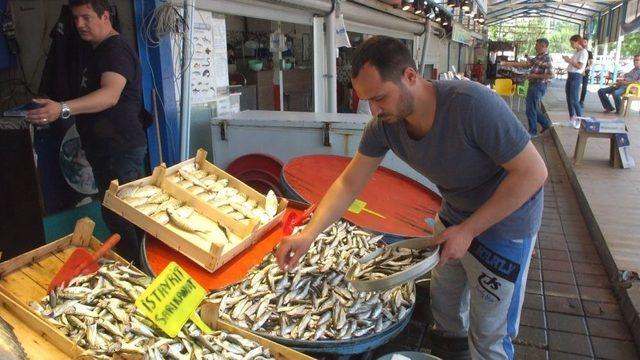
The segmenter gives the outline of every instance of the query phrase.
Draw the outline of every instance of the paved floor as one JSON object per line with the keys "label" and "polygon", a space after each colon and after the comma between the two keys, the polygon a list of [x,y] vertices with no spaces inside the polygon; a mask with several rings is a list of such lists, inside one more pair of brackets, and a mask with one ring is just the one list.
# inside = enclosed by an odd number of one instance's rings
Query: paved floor
{"label": "paved floor", "polygon": [[[518,338],[516,342],[516,359],[637,359],[638,355],[629,330],[613,292],[604,267],[589,233],[557,148],[549,132],[533,141],[546,162],[549,172],[549,179],[545,187],[545,208],[535,255],[532,259]],[[423,288],[412,320],[407,329],[392,342],[378,349],[371,357],[375,358],[385,353],[403,350],[426,351],[431,347],[425,332],[431,321],[428,306],[428,296]],[[565,112],[563,80],[556,80],[545,99],[548,111]],[[593,92],[587,97],[588,109],[595,106],[598,98]],[[524,120],[524,108],[518,116]]]}
{"label": "paved floor", "polygon": [[[638,243],[638,235],[640,231],[640,168],[636,167],[629,169],[614,169],[608,164],[609,152],[609,139],[591,139],[587,141],[584,158],[581,164],[571,166],[573,171],[601,232],[607,248],[615,265],[615,271],[627,271],[640,273],[640,247]],[[636,111],[631,111],[626,118],[626,122],[631,143],[630,153],[637,160],[640,167],[640,148],[635,141],[640,138],[640,120]],[[564,152],[570,160],[573,157],[577,134],[577,130],[566,127],[556,127],[556,133],[562,146],[560,150]],[[595,95],[587,105],[586,114],[590,116],[596,116],[600,118],[615,118],[615,115],[605,115],[601,113],[602,109]],[[548,100],[554,104],[565,98],[560,96],[558,87],[553,87]],[[564,111],[549,111],[549,115],[553,120],[566,119],[568,113]]]}

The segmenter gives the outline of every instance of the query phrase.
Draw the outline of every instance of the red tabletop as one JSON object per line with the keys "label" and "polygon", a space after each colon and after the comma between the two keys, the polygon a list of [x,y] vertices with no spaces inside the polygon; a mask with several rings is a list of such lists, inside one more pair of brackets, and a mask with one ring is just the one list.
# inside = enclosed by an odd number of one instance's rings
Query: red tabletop
{"label": "red tabletop", "polygon": [[[378,216],[367,211],[362,211],[358,214],[348,211],[344,213],[344,218],[367,230],[404,237],[417,237],[431,234],[432,228],[425,222],[426,218],[434,217],[441,205],[441,197],[412,179],[396,172],[381,166],[375,173],[362,193],[357,198],[367,203],[365,208],[379,214]],[[341,173],[352,158],[332,155],[308,155],[292,159],[284,166],[282,176],[285,187],[291,190],[308,203],[318,203],[333,182]]]}
{"label": "red tabletop", "polygon": [[[145,254],[147,262],[147,266],[155,275],[159,274],[172,260],[178,264],[195,280],[206,289],[211,290],[219,289],[239,281],[243,279],[250,269],[261,262],[265,255],[272,251],[275,245],[279,243],[282,237],[282,222],[262,239],[235,257],[212,274],[185,256],[148,234],[146,234],[145,249]],[[287,211],[293,211],[301,213],[306,206],[302,206],[290,200]]]}

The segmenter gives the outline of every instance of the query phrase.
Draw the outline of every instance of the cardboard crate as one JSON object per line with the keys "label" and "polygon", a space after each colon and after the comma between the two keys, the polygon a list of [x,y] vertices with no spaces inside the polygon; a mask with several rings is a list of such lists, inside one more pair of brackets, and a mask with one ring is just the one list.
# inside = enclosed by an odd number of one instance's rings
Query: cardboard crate
{"label": "cardboard crate", "polygon": [[[74,250],[79,247],[84,247],[93,252],[102,245],[92,234],[95,223],[87,218],[77,221],[74,233],[41,247],[4,262],[0,263],[0,314],[12,327],[29,358],[35,359],[42,358],[44,353],[50,359],[78,359],[84,350],[73,342],[53,325],[49,323],[29,306],[29,301],[40,301],[47,293],[47,289],[51,280]],[[244,336],[270,349],[272,355],[278,359],[306,360],[311,358],[301,353],[253,334],[223,321],[217,321],[214,328]],[[127,262],[111,250],[105,257],[125,263]]]}
{"label": "cardboard crate", "polygon": [[[250,220],[248,224],[243,224],[168,179],[172,175],[178,172],[179,168],[195,162],[204,170],[221,178],[225,178],[229,181],[228,185],[237,189],[249,199],[253,199],[260,206],[264,207],[266,197],[244,183],[205,160],[207,152],[199,149],[196,157],[167,168],[163,164],[155,168],[152,176],[121,185],[115,179],[111,184],[110,188],[105,194],[103,205],[120,215],[145,231],[186,256],[207,270],[213,272],[244,250],[259,240],[282,220],[283,214],[287,206],[287,199],[280,199],[276,216],[268,224],[261,225],[255,220]],[[208,241],[197,235],[183,231],[170,224],[162,225],[155,221],[121,199],[117,197],[117,193],[126,186],[148,185],[149,184],[157,186],[175,198],[194,208],[201,215],[225,227],[238,238],[233,244],[223,244],[213,241]]]}

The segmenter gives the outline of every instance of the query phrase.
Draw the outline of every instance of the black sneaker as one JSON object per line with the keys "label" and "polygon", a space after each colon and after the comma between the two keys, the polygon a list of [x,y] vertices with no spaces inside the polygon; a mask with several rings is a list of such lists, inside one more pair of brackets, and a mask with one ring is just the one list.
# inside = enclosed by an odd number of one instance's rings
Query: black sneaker
{"label": "black sneaker", "polygon": [[427,335],[428,336],[432,347],[431,350],[431,354],[441,358],[444,360],[470,360],[471,358],[467,337],[446,337],[436,331],[430,330]]}

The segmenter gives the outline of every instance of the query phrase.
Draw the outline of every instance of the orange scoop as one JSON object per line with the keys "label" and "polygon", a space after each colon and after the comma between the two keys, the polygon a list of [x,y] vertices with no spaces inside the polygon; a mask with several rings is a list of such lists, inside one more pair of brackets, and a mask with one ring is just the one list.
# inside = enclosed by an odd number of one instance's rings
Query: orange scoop
{"label": "orange scoop", "polygon": [[101,258],[115,245],[120,241],[120,234],[112,234],[107,240],[93,255],[83,248],[76,249],[71,255],[51,281],[48,291],[55,289],[60,286],[65,287],[74,277],[81,275],[89,274],[97,271],[99,267],[97,261]]}

